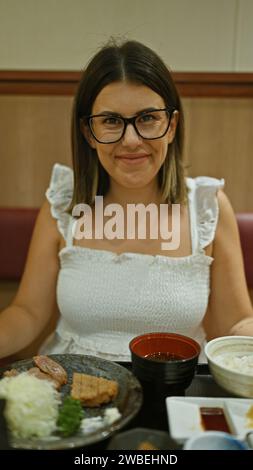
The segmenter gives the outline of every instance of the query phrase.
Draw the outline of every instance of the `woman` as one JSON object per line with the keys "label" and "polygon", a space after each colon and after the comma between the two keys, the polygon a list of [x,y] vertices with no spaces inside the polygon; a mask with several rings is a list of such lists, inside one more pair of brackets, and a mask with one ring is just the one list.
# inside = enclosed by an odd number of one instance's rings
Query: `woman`
{"label": "woman", "polygon": [[[183,136],[183,113],[179,96],[167,67],[153,51],[138,42],[130,41],[121,45],[109,44],[96,54],[83,74],[74,104],[72,132],[73,169],[59,165],[54,167],[46,201],[41,209],[34,232],[24,274],[17,294],[11,306],[2,312],[0,320],[0,357],[7,356],[29,344],[39,333],[55,310],[59,307],[60,317],[56,332],[44,346],[43,353],[84,353],[119,361],[129,360],[128,343],[133,336],[150,331],[170,331],[192,336],[203,345],[204,341],[221,335],[236,334],[253,335],[253,312],[247,291],[237,226],[231,206],[223,191],[223,180],[205,177],[185,179],[182,164]],[[150,236],[154,227],[150,225],[145,237],[129,236],[128,227],[124,223],[128,208],[140,204],[151,207],[158,217],[156,223],[161,227],[164,223],[175,229],[174,204],[180,204],[180,228],[176,242],[164,251],[162,232],[157,230],[157,236]],[[81,215],[80,206],[86,214],[86,218],[77,219],[74,215]],[[118,218],[117,224],[112,218],[114,208]],[[101,199],[106,211],[101,218]],[[139,226],[143,225],[144,219],[140,217]],[[113,222],[117,233],[113,236]],[[109,222],[111,230],[105,230]],[[168,209],[159,212],[160,207]]]}

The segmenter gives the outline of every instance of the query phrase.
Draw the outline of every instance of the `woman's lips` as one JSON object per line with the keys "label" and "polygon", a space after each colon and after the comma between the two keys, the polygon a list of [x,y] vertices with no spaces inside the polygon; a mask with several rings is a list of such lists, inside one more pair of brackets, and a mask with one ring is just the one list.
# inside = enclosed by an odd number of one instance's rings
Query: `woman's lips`
{"label": "woman's lips", "polygon": [[127,164],[133,165],[135,164],[139,164],[145,162],[149,157],[149,155],[147,154],[126,154],[118,156],[117,155],[116,159],[121,161]]}

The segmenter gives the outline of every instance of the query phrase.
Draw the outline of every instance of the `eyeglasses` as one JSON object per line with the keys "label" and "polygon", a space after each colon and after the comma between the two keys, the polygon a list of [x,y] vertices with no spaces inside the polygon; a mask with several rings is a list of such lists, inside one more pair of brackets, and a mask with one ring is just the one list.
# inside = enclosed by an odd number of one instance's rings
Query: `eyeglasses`
{"label": "eyeglasses", "polygon": [[117,142],[122,139],[129,124],[133,126],[137,134],[142,138],[152,140],[161,138],[166,134],[169,128],[172,116],[176,108],[164,108],[162,109],[154,109],[140,113],[130,118],[126,118],[114,113],[107,113],[95,115],[85,116],[82,117],[88,124],[93,136],[99,143],[108,144]]}

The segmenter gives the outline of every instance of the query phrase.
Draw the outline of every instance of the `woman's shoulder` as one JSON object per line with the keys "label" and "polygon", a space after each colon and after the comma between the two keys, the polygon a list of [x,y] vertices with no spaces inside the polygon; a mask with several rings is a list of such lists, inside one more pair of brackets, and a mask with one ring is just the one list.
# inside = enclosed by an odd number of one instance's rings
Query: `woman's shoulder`
{"label": "woman's shoulder", "polygon": [[236,219],[236,215],[232,205],[228,196],[223,191],[219,191],[218,195],[217,196],[219,211],[219,228],[223,229],[227,236],[229,236],[230,230],[234,230],[238,231],[238,227]]}

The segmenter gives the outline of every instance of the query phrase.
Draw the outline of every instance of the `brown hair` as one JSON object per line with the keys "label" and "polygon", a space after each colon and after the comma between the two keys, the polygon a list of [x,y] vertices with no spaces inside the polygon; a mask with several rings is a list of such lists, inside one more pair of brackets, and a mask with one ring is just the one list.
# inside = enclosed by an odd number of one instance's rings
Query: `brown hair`
{"label": "brown hair", "polygon": [[136,41],[126,41],[118,45],[113,39],[97,53],[89,63],[82,76],[75,98],[72,117],[72,152],[74,176],[74,190],[70,210],[78,203],[86,203],[92,206],[96,195],[106,195],[110,183],[109,176],[100,163],[95,150],[91,148],[81,131],[80,121],[83,116],[91,114],[94,101],[102,89],[110,83],[124,80],[145,85],[161,96],[164,100],[166,107],[173,107],[179,111],[179,118],[174,139],[168,147],[168,152],[165,160],[158,174],[158,180],[164,202],[173,203],[185,203],[187,191],[184,176],[184,171],[182,163],[182,158],[184,135],[184,123],[183,112],[180,98],[171,75],[165,64],[155,52],[146,46]]}

